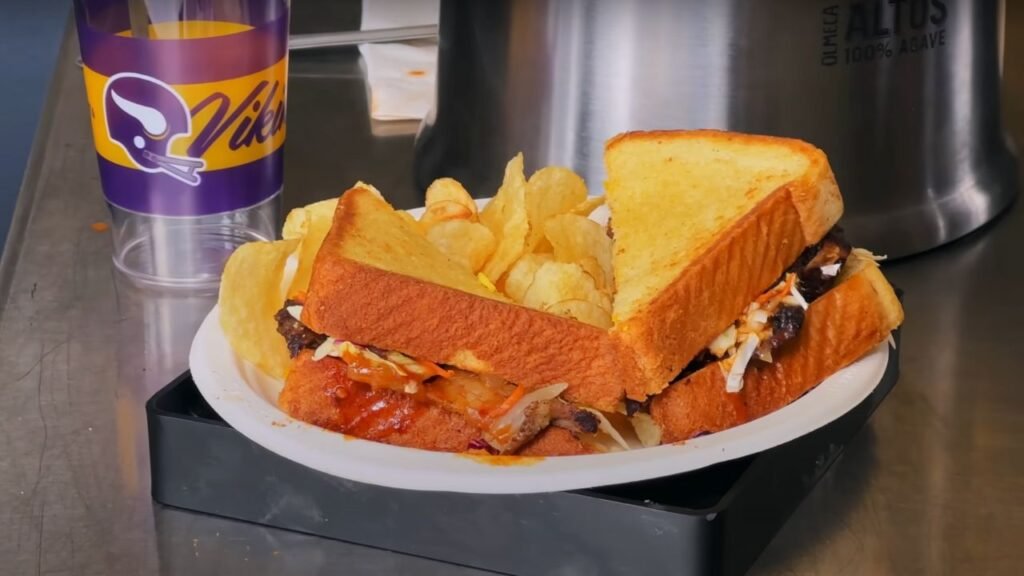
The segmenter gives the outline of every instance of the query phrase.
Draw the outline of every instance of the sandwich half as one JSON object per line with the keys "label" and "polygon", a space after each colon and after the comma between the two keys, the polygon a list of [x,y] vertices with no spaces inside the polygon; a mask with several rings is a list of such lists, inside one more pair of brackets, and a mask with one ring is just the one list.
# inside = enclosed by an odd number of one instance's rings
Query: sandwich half
{"label": "sandwich half", "polygon": [[[732,427],[765,415],[794,402],[827,377],[852,363],[883,341],[903,322],[903,311],[895,292],[872,257],[864,251],[854,250],[844,261],[845,265],[834,286],[825,286],[823,292],[807,294],[810,301],[804,313],[800,313],[802,327],[794,330],[792,324],[774,323],[762,328],[769,333],[767,338],[783,338],[783,342],[774,348],[769,363],[755,357],[739,371],[732,370],[734,358],[718,360],[707,353],[689,366],[682,377],[637,410],[632,417],[641,441],[647,446],[679,442]],[[730,378],[738,379],[738,386],[729,382]]]}
{"label": "sandwich half", "polygon": [[751,302],[774,283],[808,246],[818,243],[837,222],[843,210],[841,195],[823,151],[797,140],[713,131],[686,131],[632,132],[613,137],[606,145],[605,159],[608,175],[606,191],[614,234],[613,264],[616,290],[613,311],[614,333],[632,353],[644,376],[648,395],[660,392]]}
{"label": "sandwich half", "polygon": [[793,402],[823,380],[859,358],[886,339],[903,322],[903,310],[893,289],[882,274],[874,259],[862,251],[854,251],[849,257],[834,286],[813,297],[806,310],[801,329],[790,340],[773,352],[771,362],[753,361],[745,369],[740,390],[731,390],[728,382],[730,371],[726,361],[718,360],[692,366],[686,375],[649,401],[649,419],[641,412],[633,417],[640,420],[646,444],[678,442],[703,434],[717,432],[763,416]]}
{"label": "sandwich half", "polygon": [[[604,329],[515,304],[486,286],[465,267],[458,266],[431,244],[408,218],[392,208],[376,191],[361,186],[347,191],[338,202],[332,227],[318,252],[308,290],[302,301],[289,302],[278,314],[279,329],[296,359],[278,402],[291,416],[337,430],[396,444],[437,450],[462,451],[477,446],[503,453],[516,453],[535,440],[539,441],[528,452],[576,453],[582,450],[575,440],[611,430],[599,410],[611,411],[620,405],[632,378],[635,387],[641,377],[620,343]],[[576,435],[545,431],[552,426]],[[373,410],[393,414],[385,419],[373,414]]]}

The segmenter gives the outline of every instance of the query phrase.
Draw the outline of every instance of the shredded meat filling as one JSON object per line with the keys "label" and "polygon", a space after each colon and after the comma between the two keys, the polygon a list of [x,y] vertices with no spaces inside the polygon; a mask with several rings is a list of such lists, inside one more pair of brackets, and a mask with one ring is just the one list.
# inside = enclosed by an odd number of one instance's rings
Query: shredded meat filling
{"label": "shredded meat filling", "polygon": [[494,429],[486,426],[483,431],[483,438],[492,446],[498,449],[500,453],[513,453],[551,424],[551,402],[545,402],[537,401],[524,408],[521,422],[513,428],[507,429]]}
{"label": "shredded meat filling", "polygon": [[288,308],[302,305],[300,301],[288,299],[274,317],[277,323],[277,331],[285,338],[290,355],[293,359],[304,349],[315,349],[325,341],[326,337],[313,331],[304,325],[289,312]]}
{"label": "shredded meat filling", "polygon": [[575,433],[582,433],[593,434],[597,432],[599,427],[599,422],[597,418],[593,413],[578,407],[562,400],[556,399],[551,404],[551,408],[550,412],[553,424],[560,427]]}
{"label": "shredded meat filling", "polygon": [[[648,396],[645,400],[639,401],[628,398],[624,399],[626,415],[630,417],[638,413],[645,413],[649,412],[649,408],[654,396]],[[690,373],[685,371],[684,369],[683,374],[687,375]]]}
{"label": "shredded meat filling", "polygon": [[535,437],[549,425],[558,426],[576,434],[595,434],[599,427],[598,418],[592,413],[557,398],[552,400],[537,401],[530,404],[523,409],[522,417],[516,428],[509,430],[485,427],[482,438],[487,444],[500,453],[513,453]]}
{"label": "shredded meat filling", "polygon": [[836,274],[825,274],[826,267],[837,264],[841,267],[846,261],[852,249],[851,245],[846,241],[844,233],[840,227],[836,226],[818,243],[806,249],[797,260],[787,271],[796,273],[799,279],[798,288],[800,292],[808,302],[812,302],[829,290],[835,284]]}
{"label": "shredded meat filling", "polygon": [[799,333],[804,321],[805,315],[805,311],[800,306],[784,306],[777,311],[771,318],[772,331],[769,340],[770,350],[774,351],[780,348],[787,342],[795,338]]}

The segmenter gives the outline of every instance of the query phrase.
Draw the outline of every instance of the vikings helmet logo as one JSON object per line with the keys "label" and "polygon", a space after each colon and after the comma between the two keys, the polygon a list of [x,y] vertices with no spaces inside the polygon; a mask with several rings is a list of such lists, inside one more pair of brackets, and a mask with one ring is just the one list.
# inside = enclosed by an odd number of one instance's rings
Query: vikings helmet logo
{"label": "vikings helmet logo", "polygon": [[201,179],[198,172],[205,167],[205,160],[191,157],[172,155],[170,149],[172,141],[191,134],[191,117],[187,106],[179,94],[166,84],[151,77],[132,73],[121,73],[110,77],[105,87],[103,100],[105,108],[107,131],[110,139],[121,146],[139,169],[152,173],[162,172],[192,186],[198,185]]}

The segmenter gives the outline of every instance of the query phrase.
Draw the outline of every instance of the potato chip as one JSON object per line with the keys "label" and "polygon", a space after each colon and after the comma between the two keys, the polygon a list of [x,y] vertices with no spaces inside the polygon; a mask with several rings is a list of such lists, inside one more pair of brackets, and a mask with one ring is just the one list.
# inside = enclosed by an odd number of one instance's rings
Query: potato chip
{"label": "potato chip", "polygon": [[292,239],[301,239],[307,232],[308,224],[305,207],[301,207],[290,210],[286,218],[282,230],[282,238],[287,240]]}
{"label": "potato chip", "polygon": [[605,204],[605,196],[589,197],[573,208],[569,213],[585,217],[589,216],[599,207]]}
{"label": "potato chip", "polygon": [[546,262],[552,261],[553,257],[549,254],[525,254],[514,263],[507,273],[504,284],[504,293],[516,302],[521,303],[526,292],[532,283],[537,270]]}
{"label": "potato chip", "polygon": [[532,250],[532,253],[553,255],[553,248],[547,238],[542,238]]}
{"label": "potato chip", "polygon": [[284,340],[277,332],[277,324],[273,317],[286,300],[281,285],[287,260],[300,249],[301,240],[291,239],[273,242],[253,242],[245,244],[238,248],[227,261],[221,281],[219,300],[219,318],[221,327],[233,350],[241,357],[272,377],[283,378],[290,363],[290,357]]}
{"label": "potato chip", "polygon": [[428,230],[433,226],[441,222],[456,220],[471,220],[475,218],[475,213],[464,205],[453,201],[441,201],[427,206],[420,219],[420,223],[423,228]]}
{"label": "potato chip", "polygon": [[586,300],[578,300],[574,299],[554,303],[547,306],[544,311],[556,315],[574,319],[578,321],[606,329],[611,328],[612,324],[611,313],[607,310],[598,305]]}
{"label": "potato chip", "polygon": [[586,300],[606,310],[611,311],[611,299],[609,295],[599,290],[591,277],[579,264],[552,261],[543,263],[536,272],[533,280],[523,297],[522,305],[542,310],[551,305],[568,300]]}
{"label": "potato chip", "polygon": [[427,231],[426,236],[431,243],[452,259],[462,264],[474,272],[478,272],[483,267],[494,251],[497,242],[492,232],[483,224],[466,220],[451,220],[437,223]]}
{"label": "potato chip", "polygon": [[546,222],[551,217],[568,212],[587,200],[587,191],[585,183],[582,178],[568,168],[556,166],[548,166],[537,171],[530,177],[526,191],[526,206],[530,228],[526,244],[526,252],[533,252],[544,239]]}
{"label": "potato chip", "polygon": [[562,214],[549,219],[545,227],[546,236],[553,246],[555,259],[562,262],[575,262],[580,263],[589,258],[594,258],[602,271],[603,279],[597,282],[598,287],[610,289],[613,285],[612,258],[612,242],[601,225],[585,217],[572,214]]}
{"label": "potato chip", "polygon": [[363,188],[368,190],[375,194],[378,198],[385,199],[384,195],[375,187],[362,181],[357,181],[353,186],[353,188]]}
{"label": "potato chip", "polygon": [[576,262],[578,264],[588,273],[595,282],[596,287],[601,290],[611,289],[607,285],[606,273],[595,257],[587,256]]}
{"label": "potato chip", "polygon": [[525,251],[527,235],[529,231],[525,196],[527,184],[523,171],[523,157],[521,153],[508,162],[505,171],[503,182],[495,196],[479,215],[480,221],[489,228],[498,241],[496,250],[483,269],[483,273],[494,282],[498,282],[508,269]]}
{"label": "potato chip", "polygon": [[333,198],[292,210],[287,219],[282,234],[285,239],[301,239],[301,244],[298,254],[298,266],[295,272],[294,278],[288,291],[288,295],[304,292],[307,288],[310,280],[316,255],[320,248],[331,227],[338,200]]}
{"label": "potato chip", "polygon": [[472,214],[471,219],[476,220],[478,211],[477,206],[474,200],[461,183],[452,178],[439,178],[432,183],[428,188],[425,195],[425,204],[428,209],[431,205],[447,201],[451,201],[466,207]]}
{"label": "potato chip", "polygon": [[413,215],[408,212],[404,210],[396,210],[396,214],[406,221],[412,225],[421,232],[423,232],[423,228],[421,224]]}

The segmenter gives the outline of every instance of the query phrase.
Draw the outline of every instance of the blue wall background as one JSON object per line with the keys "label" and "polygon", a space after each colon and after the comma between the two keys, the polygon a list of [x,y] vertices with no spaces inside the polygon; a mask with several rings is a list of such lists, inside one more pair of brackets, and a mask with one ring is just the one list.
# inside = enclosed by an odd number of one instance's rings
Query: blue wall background
{"label": "blue wall background", "polygon": [[54,68],[63,32],[71,14],[71,2],[67,0],[5,0],[0,15],[0,252],[3,249],[31,147]]}

